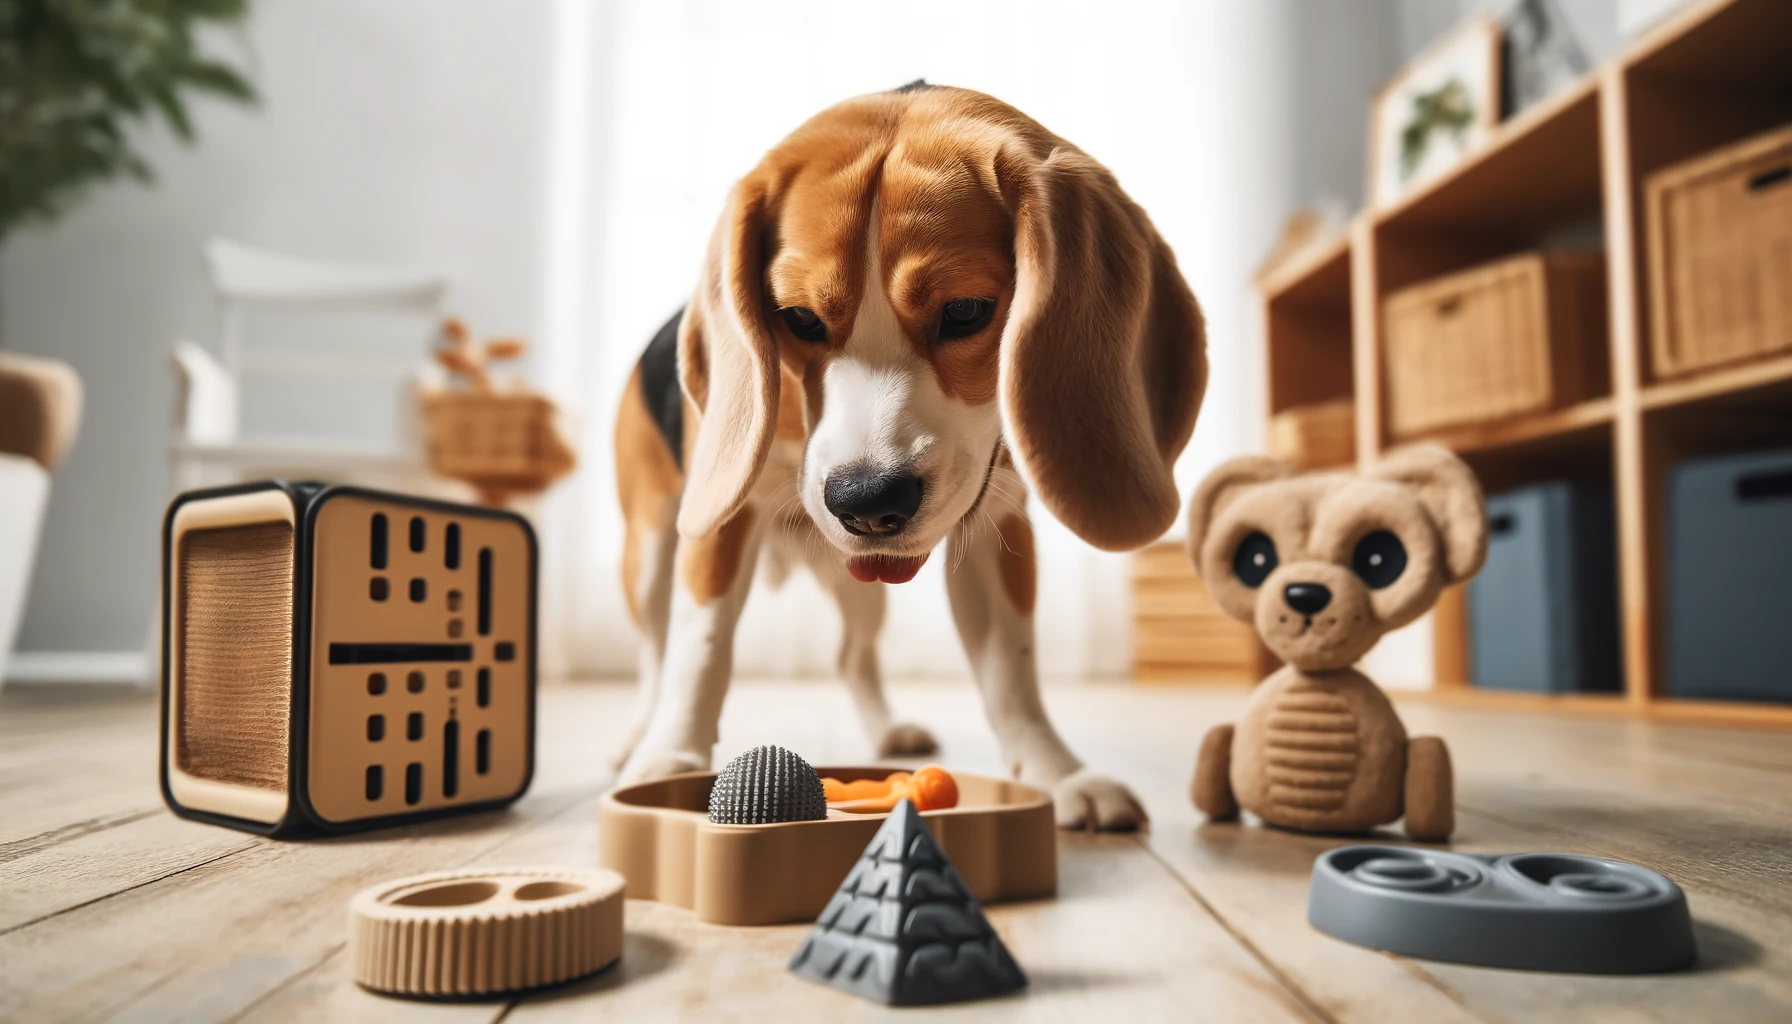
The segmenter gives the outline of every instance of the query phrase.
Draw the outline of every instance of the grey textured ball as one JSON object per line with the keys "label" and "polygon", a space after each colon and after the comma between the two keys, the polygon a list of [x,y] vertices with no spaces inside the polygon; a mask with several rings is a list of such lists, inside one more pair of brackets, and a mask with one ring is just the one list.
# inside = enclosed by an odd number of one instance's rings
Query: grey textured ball
{"label": "grey textured ball", "polygon": [[818,774],[803,758],[779,746],[762,745],[737,756],[718,774],[710,795],[708,810],[709,820],[719,824],[760,824],[825,819],[827,814],[826,797]]}

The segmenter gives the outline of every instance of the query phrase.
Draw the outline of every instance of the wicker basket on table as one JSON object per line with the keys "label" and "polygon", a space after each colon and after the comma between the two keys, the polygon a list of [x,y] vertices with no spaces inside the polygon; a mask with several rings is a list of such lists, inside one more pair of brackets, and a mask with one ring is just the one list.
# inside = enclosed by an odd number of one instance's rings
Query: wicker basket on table
{"label": "wicker basket on table", "polygon": [[486,369],[491,361],[520,355],[525,350],[522,342],[504,338],[476,347],[459,321],[450,319],[442,326],[449,345],[437,352],[438,361],[467,380],[467,389],[447,389],[426,393],[422,400],[432,472],[473,485],[484,505],[503,506],[515,495],[538,493],[575,467],[577,461],[556,405],[546,397],[518,388],[498,391]]}

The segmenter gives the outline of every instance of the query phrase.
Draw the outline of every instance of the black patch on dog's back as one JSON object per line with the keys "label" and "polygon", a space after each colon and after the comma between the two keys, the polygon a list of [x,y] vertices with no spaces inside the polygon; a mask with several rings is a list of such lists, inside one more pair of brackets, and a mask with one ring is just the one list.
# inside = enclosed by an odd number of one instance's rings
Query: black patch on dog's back
{"label": "black patch on dog's back", "polygon": [[894,89],[893,91],[899,94],[904,94],[921,91],[934,88],[921,77]]}
{"label": "black patch on dog's back", "polygon": [[682,471],[683,398],[678,377],[678,333],[685,311],[682,307],[657,332],[643,353],[638,364],[643,397],[650,416],[670,449],[675,464]]}

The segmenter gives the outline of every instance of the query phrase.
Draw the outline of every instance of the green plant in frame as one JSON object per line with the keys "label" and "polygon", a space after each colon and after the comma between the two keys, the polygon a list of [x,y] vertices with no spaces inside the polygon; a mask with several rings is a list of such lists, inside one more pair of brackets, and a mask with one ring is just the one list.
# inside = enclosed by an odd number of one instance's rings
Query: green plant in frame
{"label": "green plant in frame", "polygon": [[246,102],[254,100],[253,88],[238,68],[203,54],[197,35],[206,24],[238,24],[246,13],[247,0],[0,0],[0,241],[23,223],[55,217],[76,201],[90,185],[121,176],[150,181],[152,172],[130,137],[132,124],[159,117],[185,142],[196,137],[186,102],[192,93],[208,93]]}
{"label": "green plant in frame", "polygon": [[1401,134],[1400,168],[1402,181],[1409,180],[1422,163],[1433,132],[1440,129],[1448,131],[1459,144],[1474,117],[1468,90],[1459,78],[1453,77],[1434,90],[1413,95],[1411,114]]}

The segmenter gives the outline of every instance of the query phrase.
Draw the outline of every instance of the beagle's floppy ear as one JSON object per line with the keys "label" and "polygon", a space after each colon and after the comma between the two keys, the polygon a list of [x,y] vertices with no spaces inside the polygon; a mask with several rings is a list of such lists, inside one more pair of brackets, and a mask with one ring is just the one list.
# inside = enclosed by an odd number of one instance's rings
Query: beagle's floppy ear
{"label": "beagle's floppy ear", "polygon": [[1160,536],[1177,517],[1181,503],[1171,468],[1192,433],[1206,382],[1203,317],[1165,242],[1108,170],[1075,149],[1054,149],[1043,161],[1005,148],[997,162],[997,176],[1015,218],[1016,286],[1001,346],[999,392],[1008,445],[1045,506],[1083,540],[1106,551],[1134,549]]}
{"label": "beagle's floppy ear", "polygon": [[1188,505],[1188,549],[1197,574],[1205,578],[1202,553],[1211,527],[1225,506],[1245,487],[1293,476],[1293,471],[1287,464],[1268,456],[1250,455],[1236,457],[1221,464],[1211,471],[1198,486]]}
{"label": "beagle's floppy ear", "polygon": [[680,327],[678,368],[682,390],[696,413],[696,430],[685,460],[686,484],[677,519],[679,534],[693,538],[707,535],[728,521],[740,508],[763,467],[774,436],[780,391],[780,367],[775,343],[766,325],[763,296],[765,191],[750,178],[737,185],[713,235],[699,284]]}
{"label": "beagle's floppy ear", "polygon": [[1443,563],[1447,573],[1446,583],[1458,583],[1472,576],[1481,566],[1486,554],[1488,526],[1481,487],[1471,468],[1453,453],[1438,445],[1424,444],[1393,451],[1366,473],[1367,477],[1400,483],[1413,488],[1437,530],[1442,544]]}

